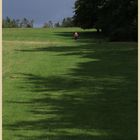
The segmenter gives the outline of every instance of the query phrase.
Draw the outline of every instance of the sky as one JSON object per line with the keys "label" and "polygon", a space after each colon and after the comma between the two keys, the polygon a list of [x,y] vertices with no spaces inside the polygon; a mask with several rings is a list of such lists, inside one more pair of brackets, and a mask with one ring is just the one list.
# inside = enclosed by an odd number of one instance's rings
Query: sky
{"label": "sky", "polygon": [[73,14],[74,8],[73,10],[75,0],[3,0],[3,5],[2,10],[3,14],[3,18],[7,17],[7,16],[11,18],[17,19],[21,19],[25,17],[28,19],[33,19],[34,21],[35,26],[38,27],[42,26],[44,23],[50,20],[54,22],[62,21],[63,18],[68,17],[72,17],[74,13]]}

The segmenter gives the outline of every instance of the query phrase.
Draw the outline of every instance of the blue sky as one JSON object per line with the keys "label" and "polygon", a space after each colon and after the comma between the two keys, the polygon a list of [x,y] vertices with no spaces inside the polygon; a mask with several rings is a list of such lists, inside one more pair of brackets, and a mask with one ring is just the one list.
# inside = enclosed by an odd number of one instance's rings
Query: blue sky
{"label": "blue sky", "polygon": [[75,0],[3,0],[3,17],[9,16],[9,17],[17,19],[20,19],[25,17],[29,19],[34,19],[36,27],[37,26],[42,26],[44,22],[51,20],[54,22],[60,21],[65,17],[69,17],[73,16],[73,9]]}

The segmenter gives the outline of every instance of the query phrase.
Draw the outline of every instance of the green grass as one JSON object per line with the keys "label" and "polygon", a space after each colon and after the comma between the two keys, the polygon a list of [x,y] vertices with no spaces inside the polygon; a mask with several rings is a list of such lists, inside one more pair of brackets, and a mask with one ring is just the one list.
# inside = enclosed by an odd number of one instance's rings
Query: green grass
{"label": "green grass", "polygon": [[[85,140],[137,140],[137,43],[131,42],[110,42],[93,32],[95,30],[82,30],[78,28],[62,28],[58,29],[3,29],[3,140]],[[76,41],[72,39],[72,33],[75,31],[80,32],[80,39]]]}

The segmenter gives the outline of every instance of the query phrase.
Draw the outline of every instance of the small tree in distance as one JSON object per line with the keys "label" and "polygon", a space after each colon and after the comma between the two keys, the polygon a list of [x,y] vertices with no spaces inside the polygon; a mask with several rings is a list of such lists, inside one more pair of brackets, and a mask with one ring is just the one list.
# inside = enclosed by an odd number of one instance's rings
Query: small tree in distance
{"label": "small tree in distance", "polygon": [[49,22],[45,22],[43,26],[43,28],[53,28],[53,22],[50,20]]}

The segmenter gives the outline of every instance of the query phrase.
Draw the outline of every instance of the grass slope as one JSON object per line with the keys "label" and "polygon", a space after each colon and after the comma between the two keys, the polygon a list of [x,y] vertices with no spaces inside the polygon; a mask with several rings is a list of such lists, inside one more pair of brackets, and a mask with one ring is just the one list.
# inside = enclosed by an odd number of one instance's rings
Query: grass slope
{"label": "grass slope", "polygon": [[[137,43],[130,42],[114,43],[108,42],[98,36],[91,30],[84,31],[78,28],[62,28],[58,29],[3,29],[3,139],[6,140],[86,140],[137,140]],[[72,39],[72,33],[75,31],[80,32],[80,39],[76,41]]]}

